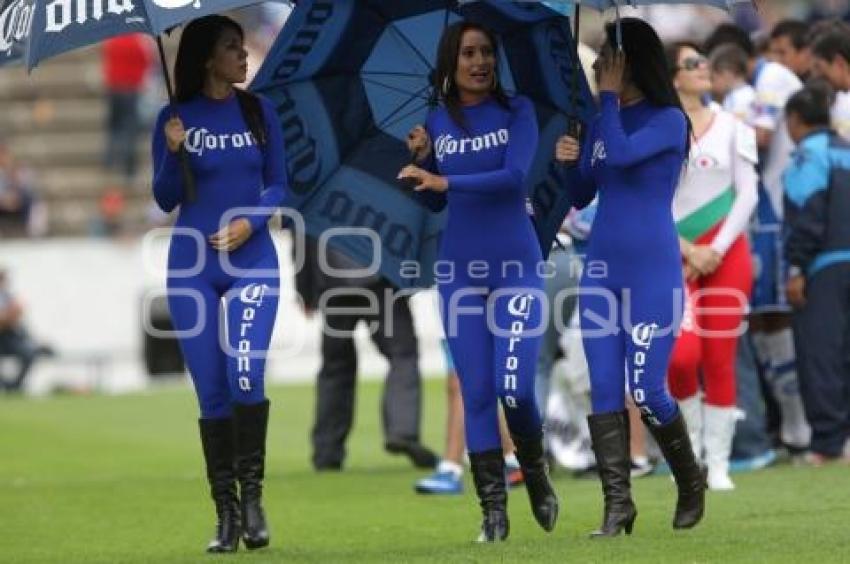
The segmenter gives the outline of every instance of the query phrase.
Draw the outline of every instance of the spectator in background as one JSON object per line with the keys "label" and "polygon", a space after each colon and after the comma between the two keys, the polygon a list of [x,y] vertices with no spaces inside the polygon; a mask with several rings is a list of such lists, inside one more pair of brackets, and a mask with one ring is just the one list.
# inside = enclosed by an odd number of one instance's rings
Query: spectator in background
{"label": "spectator in background", "polygon": [[111,186],[106,189],[99,200],[99,206],[101,226],[103,230],[102,235],[115,236],[121,233],[122,221],[126,208],[126,200],[123,192],[119,187]]}
{"label": "spectator in background", "polygon": [[[747,54],[749,80],[755,91],[755,99],[746,122],[755,129],[760,156],[762,184],[759,189],[759,200],[752,237],[756,278],[750,320],[750,330],[744,337],[755,350],[763,378],[770,391],[768,401],[775,400],[776,407],[772,420],[778,430],[779,440],[794,451],[804,450],[808,445],[810,434],[798,389],[790,308],[785,297],[785,271],[781,249],[781,232],[783,208],[783,194],[782,175],[789,164],[793,147],[784,118],[784,107],[789,97],[802,88],[802,82],[794,73],[781,64],[759,57],[748,34],[735,26],[723,25],[714,32],[707,42],[707,47],[713,50],[723,44],[735,44]],[[739,375],[739,381],[753,386],[756,379]],[[739,393],[742,397],[749,398],[754,394]]]}
{"label": "spectator in background", "polygon": [[[677,399],[687,422],[696,456],[701,457],[704,445],[709,489],[730,490],[735,487],[728,475],[729,459],[737,416],[735,359],[742,321],[747,312],[752,282],[752,259],[746,233],[757,203],[758,159],[754,131],[732,114],[706,105],[703,99],[711,87],[707,60],[692,43],[678,43],[667,48],[668,62],[675,88],[693,126],[696,140],[674,198],[673,211],[679,237],[689,302],[693,307],[690,326],[683,319],[683,331],[675,345],[668,378],[671,393]],[[700,371],[705,397],[700,398]]]}
{"label": "spectator in background", "polygon": [[[812,52],[812,76],[829,82],[835,92],[835,101],[832,107],[832,127],[844,138],[850,140],[850,91],[847,86],[848,79],[845,71],[844,80],[841,79],[841,61],[836,61],[834,56],[841,50],[835,48],[842,40],[837,36],[850,37],[850,25],[840,20],[825,20],[812,25],[809,35],[809,42]],[[814,47],[822,39],[833,35],[837,41],[828,41],[820,51],[828,60],[823,57],[818,57],[814,52]]]}
{"label": "spectator in background", "polygon": [[8,147],[0,140],[0,236],[7,237],[18,237],[28,235],[38,235],[43,234],[44,207],[37,199],[33,189],[33,172],[17,163]]}
{"label": "spectator in background", "polygon": [[311,437],[313,450],[312,463],[316,471],[342,471],[346,455],[346,442],[354,423],[358,359],[354,336],[357,326],[361,320],[368,324],[372,340],[389,364],[382,401],[381,411],[385,450],[390,454],[405,454],[417,468],[435,468],[439,462],[438,456],[420,442],[421,406],[421,376],[418,363],[419,351],[408,294],[389,300],[386,293],[395,291],[388,281],[378,276],[350,276],[345,273],[363,268],[346,255],[332,248],[327,249],[326,265],[334,269],[335,276],[325,270],[319,259],[319,248],[316,240],[309,237],[306,241],[304,266],[296,275],[296,290],[301,297],[308,315],[321,311],[324,320],[321,347],[322,363],[316,382],[316,411]]}
{"label": "spectator in background", "polygon": [[813,70],[815,75],[825,78],[836,90],[845,92],[850,90],[850,37],[846,32],[834,31],[819,38],[813,47]]}
{"label": "spectator in background", "polygon": [[794,73],[803,81],[807,79],[810,72],[811,64],[808,40],[809,24],[796,20],[783,20],[776,25],[770,35],[769,52],[770,59],[783,65]]}
{"label": "spectator in background", "polygon": [[830,18],[842,18],[846,20],[850,19],[850,0],[811,0],[806,3],[810,5],[810,11],[809,16],[811,20],[816,20]]}
{"label": "spectator in background", "polygon": [[142,95],[149,72],[153,62],[152,49],[149,38],[142,34],[129,34],[109,39],[103,43],[103,73],[109,104],[107,124],[108,139],[104,159],[106,168],[120,173],[127,184],[132,183],[137,171],[137,144],[141,130],[141,118],[140,105]]}
{"label": "spectator in background", "polygon": [[5,270],[0,267],[0,357],[13,357],[18,363],[17,371],[13,378],[7,380],[4,375],[0,375],[0,387],[10,393],[20,392],[34,361],[41,355],[51,355],[52,351],[47,347],[39,345],[33,340],[23,324],[23,307],[10,291],[8,283],[8,276]]}
{"label": "spectator in background", "polygon": [[748,80],[748,54],[736,44],[723,44],[712,51],[710,60],[712,91],[713,96],[720,102],[724,110],[734,115],[739,119],[745,122],[749,120],[756,97],[755,90]]}
{"label": "spectator in background", "polygon": [[799,359],[800,383],[807,414],[813,430],[809,460],[815,465],[842,458],[850,462],[844,448],[850,435],[850,406],[847,400],[850,393],[850,379],[845,362],[844,346],[850,336],[847,321],[850,310],[850,211],[850,144],[830,130],[830,92],[817,88],[808,88],[791,97],[786,108],[791,136],[798,145],[795,157],[784,175],[786,194],[785,252],[790,268],[787,299],[794,307],[794,333]]}

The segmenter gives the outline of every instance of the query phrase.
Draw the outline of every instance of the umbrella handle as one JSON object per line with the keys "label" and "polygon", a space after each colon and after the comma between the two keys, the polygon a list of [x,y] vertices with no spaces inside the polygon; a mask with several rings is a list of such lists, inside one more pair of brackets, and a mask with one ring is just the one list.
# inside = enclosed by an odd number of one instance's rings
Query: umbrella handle
{"label": "umbrella handle", "polygon": [[615,3],[616,23],[616,37],[617,47],[619,51],[623,50],[622,22],[619,4]]}
{"label": "umbrella handle", "polygon": [[[583,71],[579,56],[579,46],[581,26],[581,2],[576,2],[574,6],[574,26],[573,35],[574,47],[573,58],[574,56],[571,90],[571,99],[572,113],[570,116],[567,130],[567,134],[572,137],[579,139],[581,128],[581,123],[578,108],[580,75]],[[577,161],[566,163],[559,163],[563,166],[571,166],[575,165]]]}
{"label": "umbrella handle", "polygon": [[[189,156],[185,146],[181,145],[178,154],[180,163],[184,189],[184,196],[186,201],[190,203],[196,201],[197,191],[193,172],[189,160]],[[175,97],[161,36],[157,35],[156,39],[162,68],[163,75],[165,80],[172,117],[177,117]]]}

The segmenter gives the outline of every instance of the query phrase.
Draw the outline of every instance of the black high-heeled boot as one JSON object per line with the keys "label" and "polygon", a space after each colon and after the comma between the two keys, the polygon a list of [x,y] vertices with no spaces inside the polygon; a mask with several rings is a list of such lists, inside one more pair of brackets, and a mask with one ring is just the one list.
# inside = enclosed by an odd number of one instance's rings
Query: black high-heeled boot
{"label": "black high-heeled boot", "polygon": [[502,450],[499,449],[469,454],[473,478],[481,506],[483,517],[479,542],[497,542],[505,540],[509,534],[509,522],[507,514],[507,494],[505,472],[505,465]]}
{"label": "black high-heeled boot", "polygon": [[261,403],[253,405],[234,405],[234,412],[236,443],[236,452],[235,463],[240,489],[243,539],[247,549],[255,549],[267,546],[271,541],[262,504],[262,497],[265,463],[265,450],[269,410],[270,403],[266,400]]}
{"label": "black high-heeled boot", "polygon": [[631,534],[637,514],[637,510],[631,496],[630,481],[631,475],[630,434],[628,411],[610,413],[596,414],[587,417],[598,470],[604,495],[604,511],[603,522],[600,528],[590,534],[591,538],[614,537],[624,531],[627,535]]}
{"label": "black high-heeled boot", "polygon": [[548,468],[543,449],[543,438],[542,434],[537,438],[527,438],[512,434],[512,439],[516,448],[515,453],[521,467],[533,514],[537,522],[545,531],[550,532],[554,529],[558,517],[559,507],[559,502],[549,479]]}
{"label": "black high-heeled boot", "polygon": [[209,484],[217,515],[217,524],[215,537],[210,541],[206,552],[217,553],[237,552],[241,530],[241,524],[234,463],[232,418],[224,419],[199,419],[199,426]]}
{"label": "black high-heeled boot", "polygon": [[674,476],[678,492],[678,497],[673,522],[674,529],[684,529],[694,527],[704,516],[706,480],[705,470],[699,464],[694,454],[684,419],[679,412],[675,419],[666,425],[660,426],[654,426],[644,417],[644,422],[657,442]]}

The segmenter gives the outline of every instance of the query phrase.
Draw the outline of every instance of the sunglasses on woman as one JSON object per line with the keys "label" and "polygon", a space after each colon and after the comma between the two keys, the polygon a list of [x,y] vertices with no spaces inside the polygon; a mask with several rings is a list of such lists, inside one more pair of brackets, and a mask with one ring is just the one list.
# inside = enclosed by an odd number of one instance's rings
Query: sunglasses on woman
{"label": "sunglasses on woman", "polygon": [[683,70],[692,71],[707,65],[708,61],[706,57],[700,55],[689,57],[684,59],[681,64],[678,68],[678,70]]}

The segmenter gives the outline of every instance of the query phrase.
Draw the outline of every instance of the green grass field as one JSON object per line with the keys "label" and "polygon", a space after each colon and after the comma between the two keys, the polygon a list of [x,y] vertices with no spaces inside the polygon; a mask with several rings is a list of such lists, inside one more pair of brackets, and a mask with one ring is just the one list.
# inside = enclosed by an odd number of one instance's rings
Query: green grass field
{"label": "green grass field", "polygon": [[[370,383],[360,385],[357,426],[350,440],[347,470],[339,474],[314,475],[309,465],[308,437],[314,398],[311,386],[276,387],[269,391],[273,403],[265,503],[272,530],[272,547],[261,551],[216,557],[202,553],[213,527],[213,511],[204,480],[193,397],[189,389],[161,389],[147,395],[123,397],[60,397],[46,400],[0,399],[0,562],[204,562],[221,558],[249,562],[729,562],[850,562],[850,469],[844,467],[816,469],[782,466],[758,473],[736,476],[737,492],[710,495],[706,520],[694,531],[674,532],[670,527],[675,488],[667,477],[637,480],[634,490],[640,513],[633,537],[590,542],[585,534],[599,523],[601,504],[598,482],[556,474],[556,486],[562,501],[562,515],[555,532],[547,536],[533,522],[523,489],[510,494],[511,537],[506,544],[491,546],[474,545],[479,515],[468,475],[466,495],[447,498],[428,498],[414,495],[411,483],[421,475],[404,460],[383,453],[378,414],[379,385]],[[426,383],[424,439],[432,446],[441,447],[444,409],[442,381]]]}

